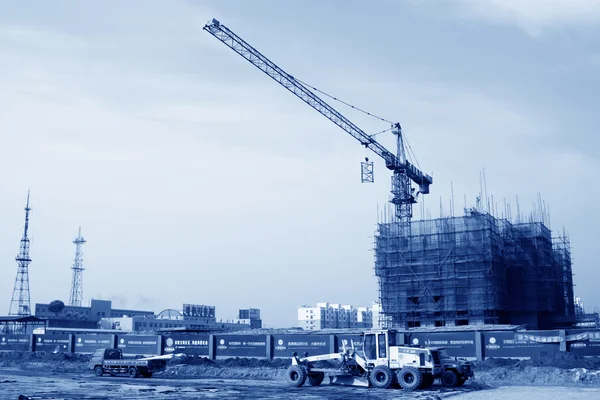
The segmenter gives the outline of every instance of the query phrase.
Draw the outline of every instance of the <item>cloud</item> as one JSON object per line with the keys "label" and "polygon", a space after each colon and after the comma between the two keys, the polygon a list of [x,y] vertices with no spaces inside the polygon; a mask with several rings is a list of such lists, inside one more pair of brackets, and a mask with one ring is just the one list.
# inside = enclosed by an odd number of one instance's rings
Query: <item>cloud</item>
{"label": "cloud", "polygon": [[515,24],[519,26],[532,36],[538,36],[548,29],[557,28],[574,24],[592,24],[600,21],[600,2],[596,0],[458,0],[459,5],[472,16],[484,18],[494,22]]}

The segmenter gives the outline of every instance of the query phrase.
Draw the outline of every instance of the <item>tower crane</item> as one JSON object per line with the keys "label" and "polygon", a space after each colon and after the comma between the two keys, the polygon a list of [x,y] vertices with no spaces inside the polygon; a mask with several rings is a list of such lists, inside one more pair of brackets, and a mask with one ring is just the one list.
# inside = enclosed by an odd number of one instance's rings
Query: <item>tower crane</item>
{"label": "tower crane", "polygon": [[[401,235],[407,239],[410,234],[410,223],[412,216],[412,206],[416,201],[418,194],[429,194],[429,186],[433,183],[432,177],[424,173],[407,160],[402,130],[400,123],[392,123],[391,130],[396,137],[397,147],[395,155],[375,140],[373,136],[366,133],[315,94],[307,85],[286,72],[217,20],[213,19],[202,28],[230,48],[339,127],[383,159],[387,168],[393,172],[390,202],[395,205],[395,214],[399,221],[402,229]],[[411,182],[418,185],[419,189],[416,194]]]}

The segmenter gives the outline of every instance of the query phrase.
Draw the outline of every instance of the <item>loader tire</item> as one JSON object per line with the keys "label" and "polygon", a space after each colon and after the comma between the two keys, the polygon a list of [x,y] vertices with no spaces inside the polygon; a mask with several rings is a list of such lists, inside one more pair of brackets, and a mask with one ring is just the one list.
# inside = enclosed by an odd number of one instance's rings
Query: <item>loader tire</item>
{"label": "loader tire", "polygon": [[316,372],[318,373],[309,374],[307,377],[309,386],[318,386],[323,382],[324,378],[324,373],[322,372]]}
{"label": "loader tire", "polygon": [[370,383],[373,387],[383,389],[387,389],[391,387],[395,382],[395,376],[391,369],[386,366],[382,365],[378,365],[373,368],[370,373],[369,378]]}
{"label": "loader tire", "polygon": [[398,373],[398,380],[401,387],[406,391],[412,391],[418,389],[421,385],[423,380],[423,376],[420,371],[416,368],[412,367],[403,367]]}
{"label": "loader tire", "polygon": [[305,368],[299,365],[292,365],[287,370],[286,379],[289,385],[293,387],[298,387],[303,386],[307,378],[307,372]]}
{"label": "loader tire", "polygon": [[459,379],[458,375],[455,371],[451,370],[449,370],[444,372],[440,379],[443,386],[448,387],[454,387],[458,386]]}
{"label": "loader tire", "polygon": [[433,375],[428,373],[422,375],[422,380],[421,384],[419,388],[421,389],[425,389],[430,388],[433,384],[435,379]]}

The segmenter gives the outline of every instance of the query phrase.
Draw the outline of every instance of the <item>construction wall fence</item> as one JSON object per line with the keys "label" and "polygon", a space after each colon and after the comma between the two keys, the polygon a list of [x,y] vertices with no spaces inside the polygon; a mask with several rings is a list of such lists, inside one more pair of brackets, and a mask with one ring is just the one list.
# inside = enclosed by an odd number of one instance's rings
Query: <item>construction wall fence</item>
{"label": "construction wall fence", "polygon": [[[127,355],[151,355],[182,354],[218,359],[241,357],[267,359],[291,357],[294,352],[301,356],[306,352],[310,355],[329,354],[352,348],[360,352],[362,348],[362,339],[359,333],[348,333],[328,334],[275,334],[271,335],[213,334],[194,334],[176,333],[164,335],[67,334],[29,335],[0,335],[0,351],[23,351],[92,354],[98,349],[119,348]],[[570,330],[516,331],[505,330],[501,331],[429,332],[399,332],[397,340],[400,345],[439,347],[447,348],[450,356],[478,360],[490,358],[529,358],[541,353],[571,352],[583,356],[600,356],[600,330]]]}

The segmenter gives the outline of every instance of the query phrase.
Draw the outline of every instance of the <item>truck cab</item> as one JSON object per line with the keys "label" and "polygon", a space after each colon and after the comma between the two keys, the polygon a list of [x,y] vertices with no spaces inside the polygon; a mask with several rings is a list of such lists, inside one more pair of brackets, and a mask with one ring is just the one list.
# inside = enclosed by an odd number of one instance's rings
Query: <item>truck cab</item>
{"label": "truck cab", "polygon": [[121,349],[97,349],[92,356],[90,361],[89,368],[93,370],[96,365],[102,365],[104,360],[119,360],[123,358]]}
{"label": "truck cab", "polygon": [[449,356],[445,348],[440,348],[438,351],[440,355],[442,365],[444,372],[440,379],[442,385],[450,387],[462,386],[466,382],[468,378],[472,378],[474,376],[472,363],[463,359],[453,358]]}

